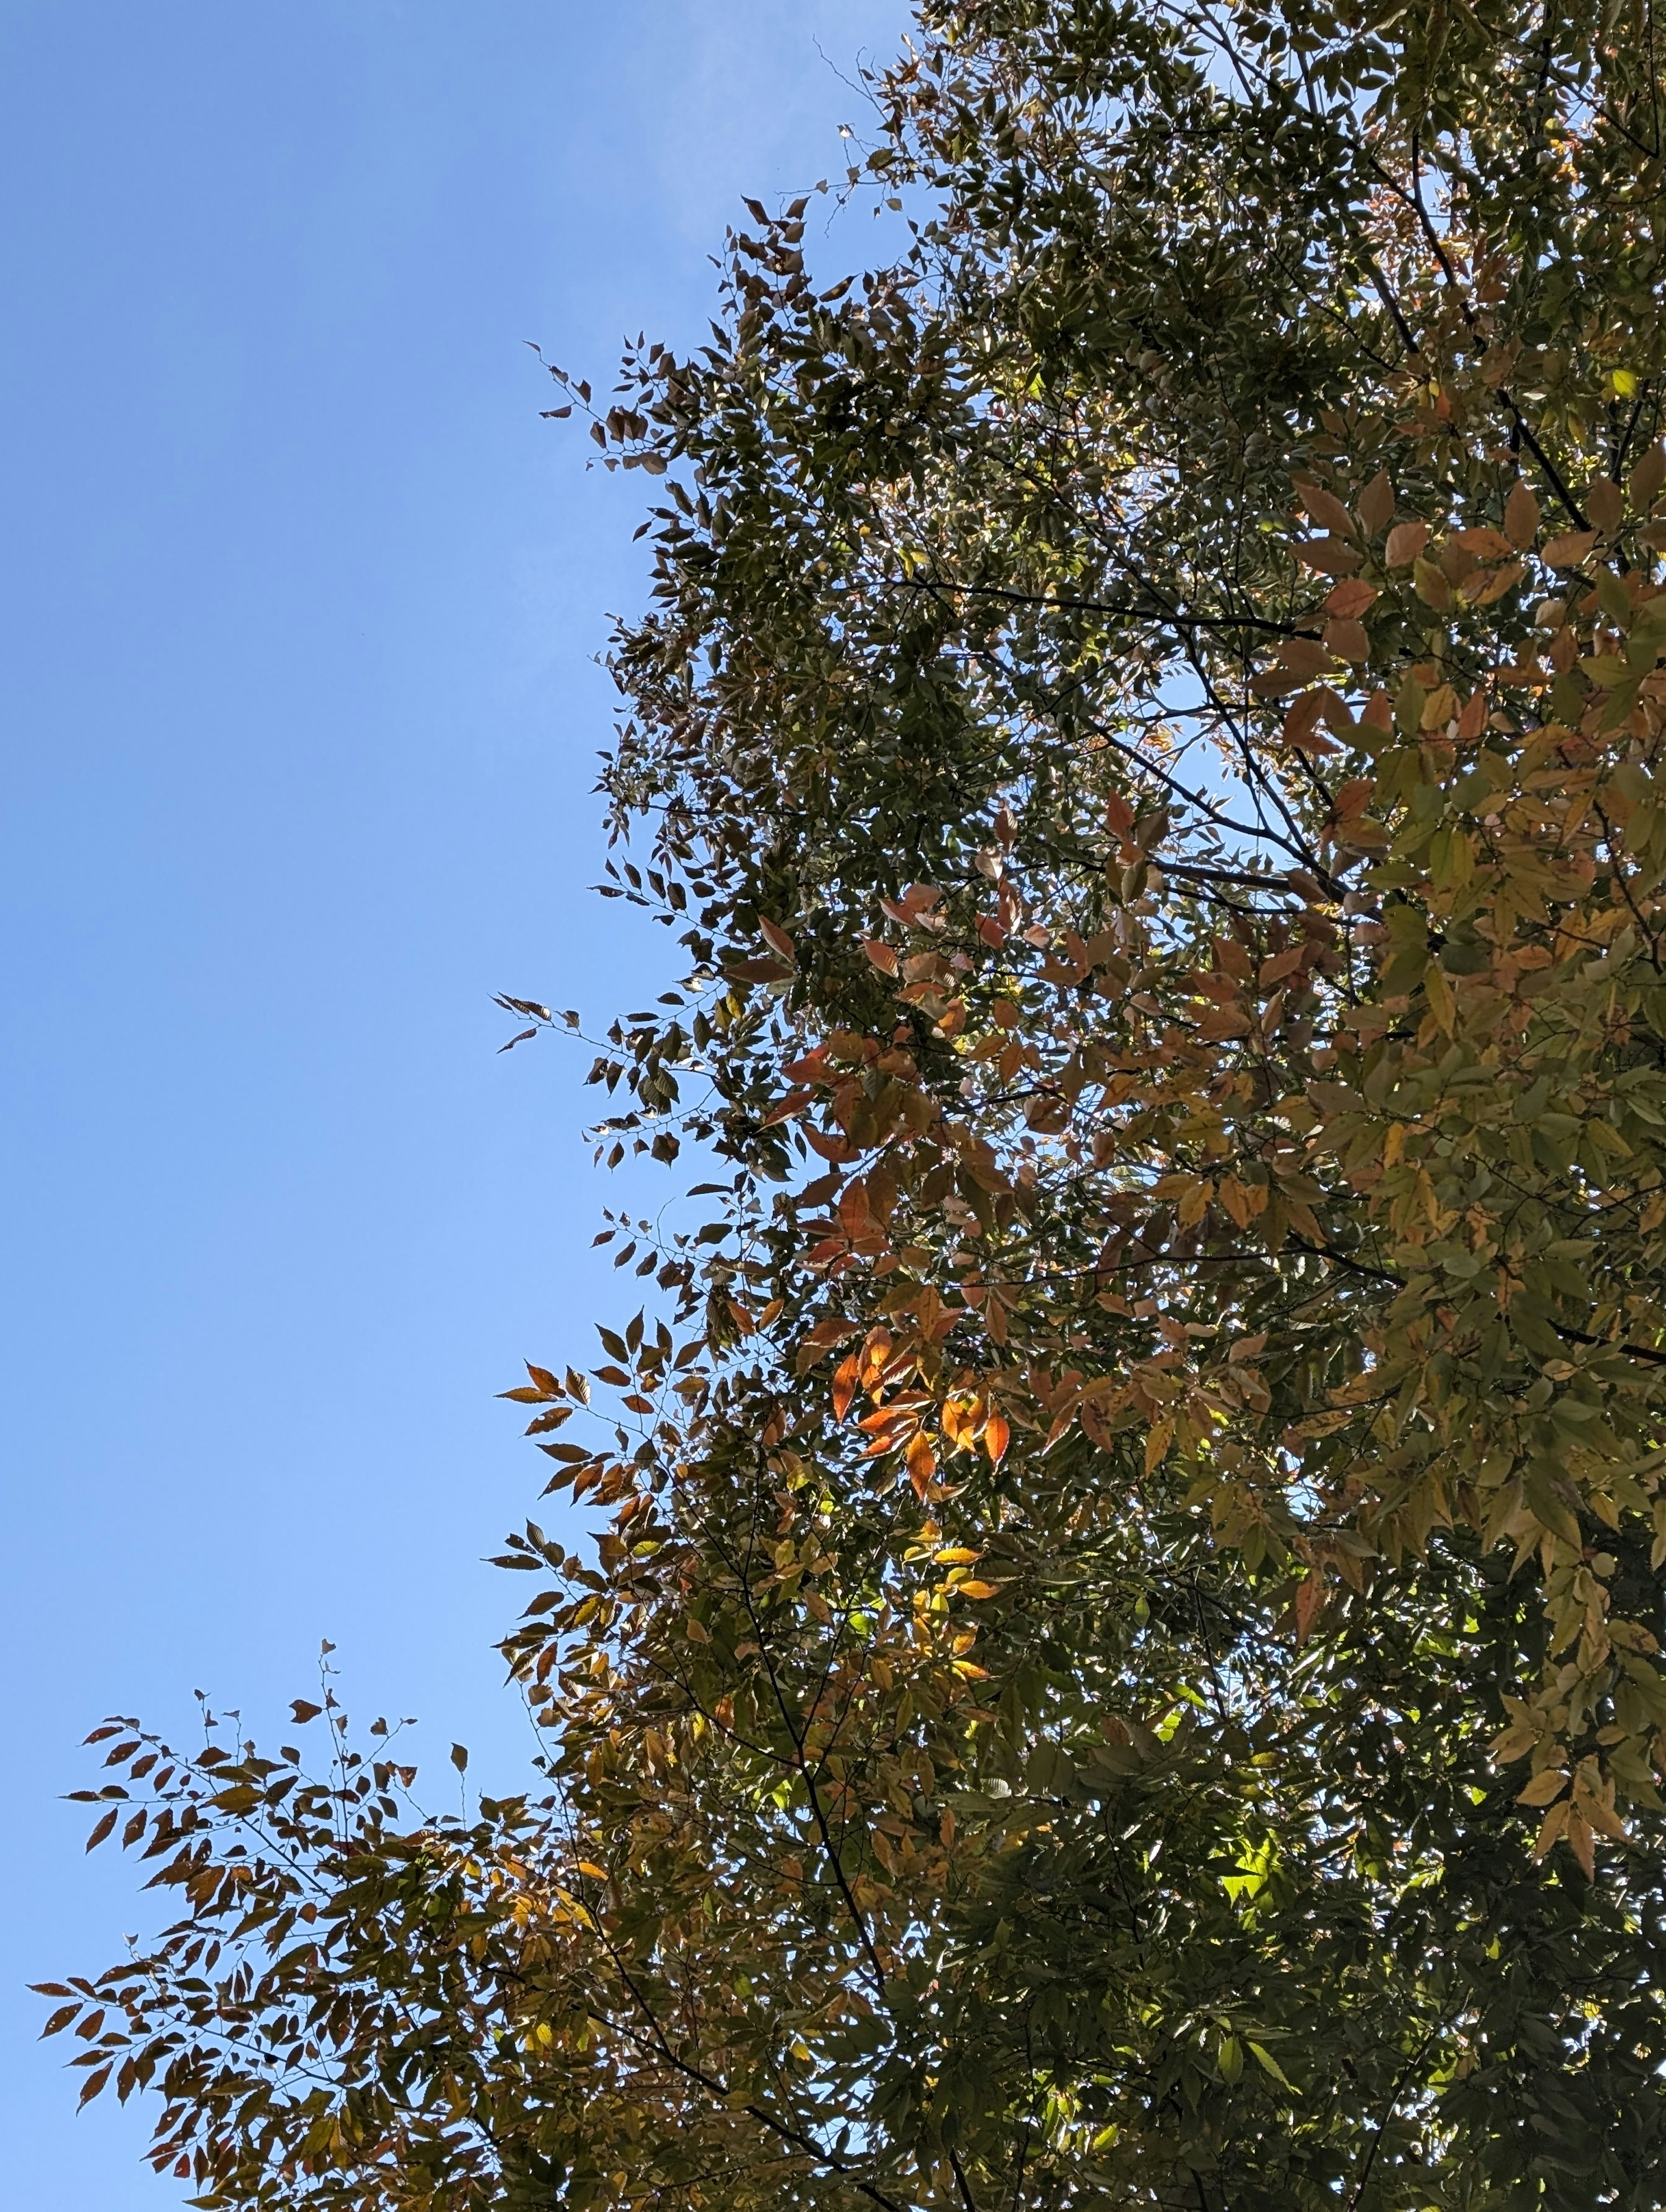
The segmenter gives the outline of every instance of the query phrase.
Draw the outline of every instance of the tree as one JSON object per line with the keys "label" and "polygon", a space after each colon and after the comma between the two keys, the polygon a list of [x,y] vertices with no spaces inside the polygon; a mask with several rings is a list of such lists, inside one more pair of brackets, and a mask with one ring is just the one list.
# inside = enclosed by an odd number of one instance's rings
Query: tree
{"label": "tree", "polygon": [[1666,1543],[1666,889],[1660,108],[1653,16],[1640,5],[1333,0],[972,0],[927,8],[904,59],[871,82],[877,142],[848,175],[907,225],[892,264],[818,292],[803,261],[806,199],[731,238],[712,345],[630,356],[613,405],[555,372],[609,459],[659,480],[651,605],[614,642],[626,714],[605,781],[618,849],[607,886],[681,931],[687,978],[605,1043],[609,1159],[696,1147],[710,1221],[665,1237],[621,1214],[607,1233],[659,1291],[589,1375],[533,1367],[520,1389],[560,1490],[605,1514],[591,1564],[531,1523],[502,1557],[540,1585],[505,1649],[543,1738],[539,1786],[459,1820],[421,1816],[388,1747],[354,1747],[331,1692],[326,1772],[218,1732],[191,1759],[121,1723],[98,1827],[154,1857],[184,1917],[102,1979],[55,1987],[93,2093],[161,2091],[155,2154],[215,2207],[696,2207],[1012,2212],[1171,2204],[1207,2212],[1665,2204],[1661,1590]]}

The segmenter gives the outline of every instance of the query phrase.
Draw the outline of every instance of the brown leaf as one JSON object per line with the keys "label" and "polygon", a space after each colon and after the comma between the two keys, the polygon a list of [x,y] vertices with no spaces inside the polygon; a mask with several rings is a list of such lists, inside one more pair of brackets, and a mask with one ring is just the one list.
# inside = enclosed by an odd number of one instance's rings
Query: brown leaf
{"label": "brown leaf", "polygon": [[1316,690],[1307,692],[1298,697],[1287,710],[1281,731],[1282,741],[1288,744],[1300,745],[1317,726],[1322,711],[1323,701],[1321,694]]}
{"label": "brown leaf", "polygon": [[1347,537],[1352,535],[1354,528],[1353,519],[1341,501],[1310,478],[1297,478],[1295,483],[1298,498],[1304,512],[1325,531]]}
{"label": "brown leaf", "polygon": [[1375,536],[1387,526],[1392,517],[1394,504],[1393,487],[1385,471],[1379,471],[1366,486],[1360,495],[1358,510],[1359,520],[1369,534]]}
{"label": "brown leaf", "polygon": [[1359,548],[1344,538],[1334,537],[1324,538],[1298,543],[1293,549],[1302,564],[1320,573],[1337,576],[1349,574],[1360,566],[1362,556]]}
{"label": "brown leaf", "polygon": [[1572,1811],[1567,1820],[1566,1832],[1566,1839],[1588,1880],[1595,1878],[1595,1856],[1593,1832],[1590,1827],[1577,1811]]}
{"label": "brown leaf", "polygon": [[1592,522],[1602,535],[1611,538],[1617,533],[1623,516],[1624,502],[1620,486],[1605,475],[1593,479],[1585,494],[1585,507]]}
{"label": "brown leaf", "polygon": [[112,2063],[107,2063],[88,2075],[83,2083],[78,2100],[78,2108],[83,2106],[100,2094],[107,2081],[112,2069]]}
{"label": "brown leaf", "polygon": [[1559,568],[1573,568],[1584,562],[1596,544],[1596,532],[1587,530],[1563,534],[1549,541],[1543,549],[1543,557],[1549,565]]}
{"label": "brown leaf", "polygon": [[1534,1776],[1519,1793],[1517,1802],[1535,1808],[1547,1805],[1560,1794],[1569,1781],[1569,1776],[1560,1769],[1548,1767]]}
{"label": "brown leaf", "polygon": [[1572,1811],[1571,1802],[1564,1802],[1551,1808],[1539,1830],[1531,1853],[1535,1861],[1542,1859],[1560,1837],[1567,1825]]}
{"label": "brown leaf", "polygon": [[1431,535],[1429,524],[1420,521],[1408,521],[1398,525],[1389,532],[1384,550],[1384,561],[1390,568],[1408,566],[1421,553]]}
{"label": "brown leaf", "polygon": [[1627,485],[1628,495],[1634,507],[1645,512],[1651,507],[1666,479],[1666,446],[1657,440],[1632,471]]}
{"label": "brown leaf", "polygon": [[1534,544],[1540,526],[1541,511],[1538,501],[1530,485],[1523,480],[1513,487],[1505,503],[1504,514],[1504,530],[1510,544],[1517,551],[1525,551]]}
{"label": "brown leaf", "polygon": [[1477,570],[1466,579],[1460,589],[1460,595],[1467,603],[1479,606],[1493,604],[1520,582],[1526,573],[1523,562],[1515,561],[1493,571]]}

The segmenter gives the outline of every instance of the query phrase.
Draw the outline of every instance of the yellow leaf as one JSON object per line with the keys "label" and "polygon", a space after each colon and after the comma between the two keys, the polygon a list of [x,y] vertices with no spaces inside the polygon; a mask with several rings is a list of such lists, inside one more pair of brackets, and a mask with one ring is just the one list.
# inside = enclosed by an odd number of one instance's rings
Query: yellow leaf
{"label": "yellow leaf", "polygon": [[1425,972],[1425,988],[1431,1009],[1443,1030],[1450,1036],[1454,1032],[1456,1011],[1452,993],[1444,973],[1438,964],[1432,963]]}
{"label": "yellow leaf", "polygon": [[1177,1219],[1182,1227],[1190,1227],[1201,1219],[1213,1193],[1213,1182],[1207,1178],[1198,1178],[1194,1181],[1177,1207]]}
{"label": "yellow leaf", "polygon": [[1437,611],[1442,611],[1450,607],[1452,597],[1451,586],[1444,574],[1433,563],[1420,556],[1413,563],[1413,582],[1417,596]]}
{"label": "yellow leaf", "polygon": [[1458,709],[1456,690],[1450,684],[1441,684],[1426,696],[1420,717],[1420,727],[1425,731],[1432,731],[1442,726],[1456,715]]}
{"label": "yellow leaf", "polygon": [[1258,2042],[1249,2039],[1248,2047],[1263,2069],[1286,2089],[1293,2090],[1293,2086],[1270,2053]]}
{"label": "yellow leaf", "polygon": [[998,1595],[1000,1586],[982,1580],[972,1579],[963,1582],[957,1586],[958,1595],[975,1600],[983,1600]]}

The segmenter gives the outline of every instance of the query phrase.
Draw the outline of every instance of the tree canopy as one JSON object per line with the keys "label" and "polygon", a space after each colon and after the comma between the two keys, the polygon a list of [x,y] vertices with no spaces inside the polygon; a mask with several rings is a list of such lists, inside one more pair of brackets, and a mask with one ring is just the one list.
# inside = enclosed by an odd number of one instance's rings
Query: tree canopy
{"label": "tree canopy", "polygon": [[927,0],[842,189],[890,203],[903,248],[859,281],[820,288],[805,258],[812,194],[732,235],[709,346],[632,352],[611,399],[555,371],[607,459],[653,483],[651,597],[611,653],[625,710],[603,781],[615,844],[606,888],[670,924],[686,957],[658,1006],[619,1021],[596,1060],[606,1155],[694,1164],[688,1227],[613,1218],[617,1258],[654,1287],[589,1370],[532,1366],[520,1400],[574,1514],[508,1540],[534,1595],[504,1649],[540,1735],[537,1779],[465,1819],[422,1814],[394,1748],[323,1705],[324,1758],[217,1731],[192,1756],[112,1723],[97,1828],[149,1856],[181,1917],[100,1979],[52,1985],[92,2094],[161,2094],[155,2156],[211,2208],[954,2212],[1427,2212],[1666,2205],[1662,1569],[1666,1559],[1666,617],[1659,34],[1643,1]]}

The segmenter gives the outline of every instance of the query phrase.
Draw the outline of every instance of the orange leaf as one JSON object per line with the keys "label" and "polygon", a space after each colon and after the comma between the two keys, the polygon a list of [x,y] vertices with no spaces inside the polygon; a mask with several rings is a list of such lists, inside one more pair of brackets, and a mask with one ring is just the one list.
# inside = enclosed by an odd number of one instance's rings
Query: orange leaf
{"label": "orange leaf", "polygon": [[1364,614],[1379,596],[1377,590],[1359,578],[1340,580],[1327,596],[1322,604],[1327,613],[1341,619],[1356,619]]}
{"label": "orange leaf", "polygon": [[843,1422],[855,1395],[860,1371],[860,1357],[853,1352],[841,1363],[832,1379],[831,1395],[836,1421]]}
{"label": "orange leaf", "polygon": [[1298,1645],[1305,1644],[1325,1597],[1322,1573],[1316,1571],[1310,1574],[1298,1587],[1295,1596],[1294,1607]]}
{"label": "orange leaf", "polygon": [[773,1126],[801,1115],[812,1102],[813,1093],[808,1089],[800,1088],[787,1094],[774,1105],[765,1117],[763,1127]]}
{"label": "orange leaf", "polygon": [[1481,735],[1486,725],[1488,708],[1486,692],[1477,690],[1466,703],[1458,720],[1458,737],[1465,742],[1472,742]]}
{"label": "orange leaf", "polygon": [[931,1445],[923,1433],[916,1432],[908,1446],[905,1462],[909,1480],[920,1502],[925,1502],[937,1464]]}
{"label": "orange leaf", "polygon": [[824,1158],[836,1164],[847,1164],[860,1157],[858,1149],[842,1135],[824,1132],[806,1124],[801,1133],[812,1150]]}
{"label": "orange leaf", "polygon": [[1506,558],[1512,550],[1509,540],[1502,533],[1488,526],[1462,528],[1454,533],[1454,543],[1468,551],[1474,552],[1487,561]]}
{"label": "orange leaf", "polygon": [[1148,1474],[1153,1473],[1167,1455],[1173,1435],[1172,1423],[1161,1421],[1153,1425],[1147,1434],[1145,1453],[1145,1468]]}
{"label": "orange leaf", "polygon": [[1393,707],[1386,691],[1380,689],[1374,693],[1359,715],[1359,726],[1386,733],[1393,728]]}
{"label": "orange leaf", "polygon": [[1010,1441],[1010,1426],[1005,1417],[998,1411],[994,1411],[990,1415],[983,1428],[982,1440],[991,1463],[998,1466],[1005,1457]]}

